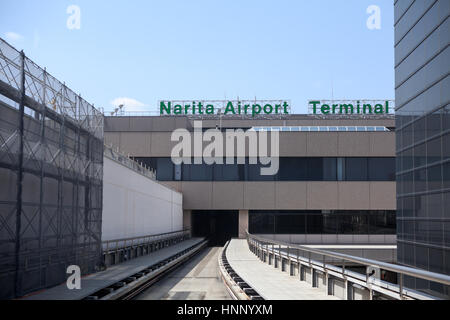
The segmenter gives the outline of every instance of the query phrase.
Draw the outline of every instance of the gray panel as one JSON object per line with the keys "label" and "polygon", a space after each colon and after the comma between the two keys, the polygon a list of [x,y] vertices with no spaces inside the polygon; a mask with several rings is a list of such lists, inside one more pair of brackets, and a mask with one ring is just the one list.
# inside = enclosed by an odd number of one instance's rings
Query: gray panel
{"label": "gray panel", "polygon": [[396,66],[420,44],[434,29],[442,23],[449,13],[450,2],[445,0],[444,1],[440,1],[428,11],[402,40],[396,45],[395,50],[395,64]]}
{"label": "gray panel", "polygon": [[442,50],[450,43],[450,34],[449,29],[450,23],[450,19],[448,19],[422,43],[395,69],[395,85],[397,87],[409,77],[414,74]]}

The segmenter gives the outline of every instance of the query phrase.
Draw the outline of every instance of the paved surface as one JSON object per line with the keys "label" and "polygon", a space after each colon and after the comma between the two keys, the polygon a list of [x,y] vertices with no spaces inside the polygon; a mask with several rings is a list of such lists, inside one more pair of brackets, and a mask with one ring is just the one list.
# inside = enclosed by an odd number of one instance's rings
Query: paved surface
{"label": "paved surface", "polygon": [[283,272],[259,260],[249,249],[245,239],[232,239],[227,249],[226,255],[229,263],[236,273],[258,292],[262,296],[266,299],[271,300],[340,300],[334,296],[329,296],[321,289],[311,287],[311,284],[301,281],[296,277],[289,276],[287,272]]}
{"label": "paved surface", "polygon": [[81,282],[81,289],[77,289],[69,290],[65,283],[58,286],[29,295],[23,298],[29,300],[79,300],[99,290],[125,278],[138,272],[145,268],[161,261],[183,250],[201,242],[204,238],[192,238],[176,244],[162,249],[141,257],[124,262],[116,265],[110,266],[107,270],[82,277]]}
{"label": "paved surface", "polygon": [[221,300],[226,300],[231,299],[219,275],[218,259],[218,255],[221,251],[221,247],[208,247],[189,261],[141,294],[135,299],[142,300],[210,300],[214,299]]}

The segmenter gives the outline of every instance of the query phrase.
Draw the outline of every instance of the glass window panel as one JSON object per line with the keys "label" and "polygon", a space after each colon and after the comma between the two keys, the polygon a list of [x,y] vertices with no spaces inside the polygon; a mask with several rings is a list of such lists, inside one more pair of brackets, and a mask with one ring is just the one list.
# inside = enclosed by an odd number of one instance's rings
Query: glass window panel
{"label": "glass window panel", "polygon": [[190,180],[193,181],[210,181],[212,180],[213,172],[213,165],[209,165],[204,163],[202,164],[191,164],[190,167],[190,175],[191,173]]}
{"label": "glass window panel", "polygon": [[442,187],[442,165],[439,164],[431,167],[427,168],[428,190],[440,190]]}
{"label": "glass window panel", "polygon": [[321,213],[319,214],[314,213],[310,213],[306,215],[306,226],[307,234],[322,234],[323,232],[323,217]]}
{"label": "glass window panel", "polygon": [[426,127],[426,119],[427,118],[423,117],[413,123],[414,137],[414,142],[418,142],[423,140],[425,139]]}
{"label": "glass window panel", "polygon": [[429,225],[428,227],[429,222],[424,220],[416,220],[415,223],[415,236],[414,240],[418,242],[428,242],[428,231]]}
{"label": "glass window panel", "polygon": [[418,167],[422,166],[426,164],[426,143],[422,143],[422,144],[415,146],[412,150],[414,154],[414,167]]}
{"label": "glass window panel", "polygon": [[444,242],[444,236],[443,225],[441,221],[429,221],[428,225],[429,239],[430,244],[434,244],[442,246],[444,245],[443,240]]}
{"label": "glass window panel", "polygon": [[414,198],[414,216],[417,217],[427,217],[427,195],[415,195]]}
{"label": "glass window panel", "polygon": [[323,180],[328,181],[336,181],[337,177],[337,159],[335,158],[323,158]]}
{"label": "glass window panel", "polygon": [[427,163],[432,163],[437,161],[441,161],[442,157],[441,141],[442,141],[441,137],[439,137],[434,139],[427,142]]}
{"label": "glass window panel", "polygon": [[369,181],[395,181],[395,158],[368,158],[368,165]]}
{"label": "glass window panel", "polygon": [[443,131],[450,130],[450,105],[447,105],[446,107],[442,109],[442,127]]}
{"label": "glass window panel", "polygon": [[280,160],[280,165],[278,175],[278,179],[282,181],[301,181],[307,179],[307,158],[283,157]]}
{"label": "glass window panel", "polygon": [[163,181],[169,181],[174,180],[174,170],[173,163],[171,159],[172,158],[158,158],[157,161],[157,165],[156,163],[157,168],[156,171],[157,179]]}
{"label": "glass window panel", "polygon": [[438,110],[434,112],[433,113],[426,116],[426,122],[427,130],[426,132],[427,138],[431,137],[440,133],[442,128],[441,127],[441,110]]}
{"label": "glass window panel", "polygon": [[443,160],[445,160],[450,159],[450,131],[442,136],[442,154]]}
{"label": "glass window panel", "polygon": [[402,170],[408,170],[412,168],[413,166],[413,149],[408,149],[404,151],[399,155],[402,160]]}
{"label": "glass window panel", "polygon": [[275,233],[274,224],[274,215],[270,213],[258,212],[249,212],[249,231],[250,233],[259,234],[273,234]]}
{"label": "glass window panel", "polygon": [[421,192],[426,190],[426,173],[427,173],[426,169],[422,169],[418,170],[415,170],[414,173],[414,191],[417,192]]}
{"label": "glass window panel", "polygon": [[443,164],[443,187],[446,188],[450,188],[450,162],[448,162]]}
{"label": "glass window panel", "polygon": [[411,145],[413,140],[412,141],[413,131],[412,124],[411,124],[406,127],[402,129],[401,128],[402,134],[402,148],[405,148]]}
{"label": "glass window panel", "polygon": [[248,172],[248,181],[272,181],[276,179],[276,175],[261,175],[261,168],[269,166],[265,165],[264,166],[259,163],[255,164],[248,164],[250,163],[246,164],[246,168]]}
{"label": "glass window panel", "polygon": [[329,213],[324,213],[323,216],[323,233],[326,234],[337,234],[338,232],[338,214],[335,212],[331,212]]}
{"label": "glass window panel", "polygon": [[427,197],[427,216],[430,218],[439,218],[443,217],[443,202],[442,193],[437,193],[435,194],[429,194]]}
{"label": "glass window panel", "polygon": [[323,158],[319,158],[313,157],[315,158],[307,158],[308,174],[308,180],[311,181],[322,181],[323,179]]}
{"label": "glass window panel", "polygon": [[349,181],[366,181],[367,179],[367,158],[346,158],[346,180]]}

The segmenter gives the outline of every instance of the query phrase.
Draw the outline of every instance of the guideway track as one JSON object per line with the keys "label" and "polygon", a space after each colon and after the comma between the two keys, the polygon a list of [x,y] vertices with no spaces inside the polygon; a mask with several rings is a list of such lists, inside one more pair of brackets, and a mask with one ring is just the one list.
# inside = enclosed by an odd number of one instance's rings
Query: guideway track
{"label": "guideway track", "polygon": [[209,241],[205,240],[200,243],[192,247],[188,248],[169,257],[164,260],[150,266],[144,268],[140,271],[115,283],[97,291],[82,300],[130,300],[145,290],[190,259],[204,249]]}

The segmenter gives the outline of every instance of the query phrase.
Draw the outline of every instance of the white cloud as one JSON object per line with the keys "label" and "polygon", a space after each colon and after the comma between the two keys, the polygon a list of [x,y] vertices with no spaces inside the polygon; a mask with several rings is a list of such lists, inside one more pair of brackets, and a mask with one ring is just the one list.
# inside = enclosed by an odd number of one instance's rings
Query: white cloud
{"label": "white cloud", "polygon": [[15,41],[19,41],[23,39],[24,37],[21,35],[17,33],[13,32],[6,32],[5,35],[6,40],[13,42]]}
{"label": "white cloud", "polygon": [[136,111],[148,111],[148,106],[141,102],[132,98],[124,97],[118,97],[111,101],[111,106],[112,104],[115,108],[122,104],[124,105],[124,110],[133,112]]}

